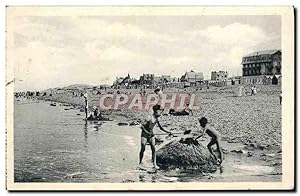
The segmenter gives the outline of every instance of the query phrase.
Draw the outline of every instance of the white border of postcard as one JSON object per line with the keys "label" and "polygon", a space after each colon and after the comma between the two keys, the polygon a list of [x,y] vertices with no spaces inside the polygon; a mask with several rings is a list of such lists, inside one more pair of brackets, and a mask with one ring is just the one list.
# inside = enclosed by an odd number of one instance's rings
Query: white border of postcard
{"label": "white border of postcard", "polygon": [[6,86],[6,138],[7,142],[6,149],[6,168],[7,172],[6,181],[7,190],[117,190],[150,190],[154,191],[165,190],[289,190],[294,189],[295,170],[294,165],[295,155],[294,150],[294,113],[295,99],[294,88],[295,84],[294,71],[294,8],[291,6],[8,6],[6,10],[7,29],[6,40],[6,82],[11,81],[14,79],[13,66],[14,55],[10,49],[13,47],[13,36],[9,33],[13,27],[14,17],[18,16],[35,15],[43,16],[56,15],[66,16],[87,15],[187,15],[280,15],[282,20],[281,24],[282,32],[281,40],[282,46],[282,74],[282,92],[283,96],[282,111],[282,182],[213,182],[175,183],[14,183],[14,171],[13,130],[13,84]]}

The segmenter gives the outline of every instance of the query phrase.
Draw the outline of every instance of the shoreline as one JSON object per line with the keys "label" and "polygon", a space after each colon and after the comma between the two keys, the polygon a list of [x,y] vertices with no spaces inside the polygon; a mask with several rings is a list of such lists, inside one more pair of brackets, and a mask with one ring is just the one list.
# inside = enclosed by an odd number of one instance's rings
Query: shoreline
{"label": "shoreline", "polygon": [[[226,137],[221,143],[225,158],[223,165],[225,172],[224,174],[218,171],[214,173],[208,174],[207,178],[203,179],[203,181],[219,181],[217,182],[234,181],[240,178],[234,175],[232,177],[230,174],[234,174],[234,171],[239,172],[241,170],[247,173],[244,177],[250,181],[254,180],[255,181],[266,180],[275,182],[280,181],[282,176],[281,159],[281,152],[270,148],[262,150],[255,146],[246,146],[241,142],[235,141],[228,143]],[[124,119],[130,120],[128,115],[124,116],[124,112],[120,112],[122,119],[115,119],[115,121],[104,122],[108,128],[111,124],[120,128],[120,130],[128,130],[130,126],[127,125],[120,127],[117,123]],[[73,107],[73,105],[67,104],[57,104],[57,107],[61,108],[60,110],[67,108],[74,108],[72,109],[68,109],[68,113],[76,115],[79,108]],[[173,129],[172,131],[176,132],[175,127],[171,124],[175,123],[167,123],[166,119],[172,117],[166,116],[162,116],[163,126],[170,130]],[[209,142],[209,138],[206,136],[198,140],[205,146]],[[92,127],[98,126],[99,131],[103,125],[99,125],[96,123],[92,123]],[[138,143],[138,135],[136,135],[136,148],[139,148]],[[191,116],[185,116],[184,115],[185,119],[193,117]],[[131,116],[137,115],[134,113],[128,114]],[[163,136],[159,136],[164,140],[167,139]],[[44,102],[49,105],[51,101]],[[179,121],[181,117],[175,117]],[[138,129],[138,128],[131,127],[130,130],[133,128]],[[149,154],[150,152],[148,149],[147,152]],[[133,132],[139,131],[137,129]],[[113,114],[117,116],[117,114]],[[146,155],[149,157],[150,155]],[[134,117],[138,118],[137,116]]]}
{"label": "shoreline", "polygon": [[[226,152],[228,144],[240,144],[242,147],[230,153],[242,154],[244,156],[250,156],[255,157],[263,161],[270,166],[281,167],[282,163],[281,158],[281,105],[279,105],[279,98],[281,86],[258,86],[258,94],[254,96],[249,96],[238,97],[234,96],[234,88],[212,88],[206,91],[200,92],[194,91],[200,99],[200,111],[193,111],[194,116],[170,116],[163,114],[161,117],[161,125],[168,130],[176,132],[182,132],[188,129],[192,129],[192,134],[197,134],[199,125],[196,119],[202,116],[206,116],[214,127],[222,134],[222,142],[227,143],[224,148]],[[101,111],[104,117],[107,117],[121,123],[136,125],[143,121],[148,112],[119,109],[117,110]],[[84,97],[73,97],[68,94],[55,94],[51,96],[35,97],[38,99],[53,102],[57,102],[69,107],[80,109],[84,108]],[[89,108],[97,104],[102,95],[93,95],[89,93]],[[125,89],[119,91],[128,92],[137,92],[137,90]],[[174,92],[174,89],[165,89],[165,93]],[[193,89],[188,89],[187,92],[192,92]]]}

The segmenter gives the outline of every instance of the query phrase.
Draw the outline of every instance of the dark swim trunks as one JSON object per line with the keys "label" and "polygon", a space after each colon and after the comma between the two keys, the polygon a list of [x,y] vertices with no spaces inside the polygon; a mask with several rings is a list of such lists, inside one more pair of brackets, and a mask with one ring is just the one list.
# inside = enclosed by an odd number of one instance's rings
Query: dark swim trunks
{"label": "dark swim trunks", "polygon": [[[148,122],[144,125],[143,126],[145,130],[142,129],[141,137],[143,137],[147,139],[147,142],[150,142],[150,140],[153,136],[154,138],[153,129],[154,127],[157,122],[157,120],[154,121],[156,122],[146,121]],[[146,129],[147,131],[147,132],[145,131]]]}
{"label": "dark swim trunks", "polygon": [[142,130],[141,137],[143,137],[147,139],[147,142],[151,143],[150,142],[151,138],[155,136],[154,135],[153,133],[151,134],[146,133],[144,130]]}

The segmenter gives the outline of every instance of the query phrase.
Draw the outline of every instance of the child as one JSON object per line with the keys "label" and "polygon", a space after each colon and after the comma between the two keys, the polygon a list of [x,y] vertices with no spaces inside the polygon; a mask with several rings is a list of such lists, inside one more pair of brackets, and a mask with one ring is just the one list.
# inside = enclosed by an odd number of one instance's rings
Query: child
{"label": "child", "polygon": [[177,111],[177,113],[174,109],[170,109],[169,114],[175,116],[184,116],[192,114],[193,116],[193,113],[189,106],[189,103],[187,103],[185,107],[182,111]]}
{"label": "child", "polygon": [[154,126],[157,124],[161,130],[169,134],[171,134],[171,132],[167,131],[161,126],[158,118],[161,116],[161,109],[160,105],[157,105],[153,106],[153,114],[148,116],[148,117],[145,122],[141,126],[142,131],[141,136],[141,148],[139,156],[140,160],[139,163],[141,166],[142,162],[146,144],[149,143],[151,147],[152,155],[152,159],[153,165],[155,169],[159,169],[159,168],[156,163],[155,141],[155,139],[153,131]]}
{"label": "child", "polygon": [[[221,135],[220,134],[215,128],[208,124],[208,120],[204,117],[202,117],[199,121],[200,125],[202,128],[202,134],[194,139],[196,140],[203,136],[205,131],[211,138],[211,140],[207,146],[207,147],[210,152],[214,157],[217,160],[218,164],[221,164],[223,159],[223,154],[222,150],[220,146]],[[212,145],[216,144],[217,148],[218,153],[219,151],[220,159],[218,159],[216,155],[213,153],[212,149]]]}

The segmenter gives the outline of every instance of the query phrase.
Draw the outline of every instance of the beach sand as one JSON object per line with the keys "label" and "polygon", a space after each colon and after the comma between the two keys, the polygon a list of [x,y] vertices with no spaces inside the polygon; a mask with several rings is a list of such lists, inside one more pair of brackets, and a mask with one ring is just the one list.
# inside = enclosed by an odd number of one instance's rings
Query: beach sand
{"label": "beach sand", "polygon": [[[164,110],[164,114],[160,117],[162,126],[168,130],[175,132],[182,132],[191,128],[193,135],[199,134],[199,124],[197,119],[204,116],[208,119],[209,123],[215,127],[222,134],[222,147],[226,157],[235,156],[242,156],[247,157],[254,161],[262,161],[264,165],[274,168],[274,176],[277,175],[276,179],[282,174],[281,168],[282,164],[281,155],[281,136],[281,106],[279,102],[279,97],[281,90],[281,86],[269,85],[257,85],[257,95],[251,96],[249,95],[241,97],[237,97],[235,93],[237,86],[221,87],[212,87],[209,89],[198,90],[190,88],[185,90],[181,89],[165,89],[163,93],[172,93],[176,92],[187,93],[195,93],[199,100],[200,109],[193,111],[193,115],[187,116],[173,116],[165,115],[169,112]],[[135,124],[141,122],[148,113],[144,111],[137,111],[122,109],[101,112],[104,116],[122,123]],[[65,104],[67,108],[74,109],[82,109],[84,105],[84,101],[83,97],[73,97],[70,93],[62,94],[56,94],[54,92],[52,96],[37,97],[41,99]],[[93,95],[89,91],[89,106],[99,105],[99,100],[102,95]],[[139,89],[121,89],[120,93],[139,93]],[[201,142],[209,142],[206,135]],[[147,93],[152,93],[153,90],[147,90]],[[118,90],[110,90],[114,93]],[[246,89],[250,90],[250,85]]]}

